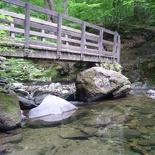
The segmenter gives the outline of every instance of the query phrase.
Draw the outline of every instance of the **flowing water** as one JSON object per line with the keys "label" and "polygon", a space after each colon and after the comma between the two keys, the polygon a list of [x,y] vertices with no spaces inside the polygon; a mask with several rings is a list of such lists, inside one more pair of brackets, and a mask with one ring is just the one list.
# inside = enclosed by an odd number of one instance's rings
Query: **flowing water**
{"label": "flowing water", "polygon": [[[145,94],[141,93],[135,93],[135,92],[124,98],[122,98],[97,102],[86,106],[81,106],[71,118],[62,122],[59,124],[48,125],[27,123],[29,124],[23,126],[22,131],[17,131],[13,134],[11,133],[12,136],[16,136],[16,142],[8,143],[4,145],[7,150],[7,155],[155,155],[155,100],[149,99]],[[18,141],[19,138],[20,140],[22,135],[22,140]],[[7,132],[7,137],[9,134]]]}

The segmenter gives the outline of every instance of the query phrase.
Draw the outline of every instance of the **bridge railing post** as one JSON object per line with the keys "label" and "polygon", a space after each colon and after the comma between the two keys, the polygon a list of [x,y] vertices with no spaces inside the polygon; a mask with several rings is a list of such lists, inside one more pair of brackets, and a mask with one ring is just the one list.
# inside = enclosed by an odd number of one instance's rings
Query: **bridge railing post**
{"label": "bridge railing post", "polygon": [[81,55],[81,60],[85,59],[84,58],[83,51],[84,53],[85,45],[85,41],[86,37],[85,39],[86,35],[85,37],[86,27],[86,23],[84,20],[82,23],[81,39],[81,51],[80,49]]}
{"label": "bridge railing post", "polygon": [[118,40],[118,34],[119,33],[115,32],[114,36],[114,40],[113,43],[114,41],[113,50],[113,63],[115,60],[117,50]]}
{"label": "bridge railing post", "polygon": [[100,30],[99,43],[98,41],[99,47],[99,62],[101,62],[101,56],[103,48],[103,43],[102,45],[103,41],[103,28],[100,29]]}
{"label": "bridge railing post", "polygon": [[120,35],[118,35],[118,40],[117,53],[117,62],[120,63],[120,56],[121,44]]}
{"label": "bridge railing post", "polygon": [[25,52],[26,56],[29,48],[29,44],[30,32],[30,13],[31,9],[30,8],[30,4],[26,3],[25,6],[26,11],[25,18],[25,22],[24,26],[25,26],[24,32],[25,44],[24,42],[25,49],[26,54]]}
{"label": "bridge railing post", "polygon": [[60,58],[61,54],[61,44],[62,40],[61,42],[62,27],[62,15],[60,14],[58,14],[57,27],[57,58]]}

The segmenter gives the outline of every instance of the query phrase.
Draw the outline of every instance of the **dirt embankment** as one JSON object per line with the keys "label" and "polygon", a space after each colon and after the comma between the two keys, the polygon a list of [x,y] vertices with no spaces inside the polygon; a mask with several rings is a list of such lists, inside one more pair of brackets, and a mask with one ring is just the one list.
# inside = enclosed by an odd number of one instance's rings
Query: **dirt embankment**
{"label": "dirt embankment", "polygon": [[148,82],[150,84],[155,84],[155,27],[150,27],[150,28],[143,29],[145,28],[137,28],[129,30],[123,31],[122,31],[121,35],[122,41],[121,58],[121,62],[120,62],[124,69],[123,72],[130,80],[132,82],[140,81],[144,82]]}

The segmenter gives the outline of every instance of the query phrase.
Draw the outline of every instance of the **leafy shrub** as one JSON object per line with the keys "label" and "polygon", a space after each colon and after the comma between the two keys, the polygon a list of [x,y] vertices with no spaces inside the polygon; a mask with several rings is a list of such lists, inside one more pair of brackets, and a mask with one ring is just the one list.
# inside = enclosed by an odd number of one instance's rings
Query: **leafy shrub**
{"label": "leafy shrub", "polygon": [[6,68],[6,69],[0,72],[0,76],[3,80],[4,78],[6,82],[24,82],[41,81],[48,81],[53,76],[57,74],[55,70],[54,72],[54,69],[50,69],[45,71],[42,67],[42,69],[39,69],[37,65],[31,61],[29,60],[20,59],[10,58],[12,59],[7,59],[9,60],[5,63],[7,67]]}

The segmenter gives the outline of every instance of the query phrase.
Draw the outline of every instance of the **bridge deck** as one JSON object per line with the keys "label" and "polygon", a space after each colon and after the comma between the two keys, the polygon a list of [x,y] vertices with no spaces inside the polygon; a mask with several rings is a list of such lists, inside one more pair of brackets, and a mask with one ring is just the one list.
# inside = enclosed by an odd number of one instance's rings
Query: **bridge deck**
{"label": "bridge deck", "polygon": [[[25,8],[25,15],[15,13],[0,9],[0,14],[5,15],[5,18],[0,18],[0,20],[3,24],[7,24],[7,26],[3,27],[1,25],[0,29],[4,29],[8,32],[9,36],[6,38],[1,38],[0,46],[7,47],[13,47],[13,52],[7,51],[8,48],[1,48],[5,50],[0,52],[0,55],[12,57],[25,57],[29,58],[50,59],[56,59],[70,61],[79,61],[102,62],[119,62],[120,58],[120,35],[116,32],[111,31],[107,29],[73,18],[42,8],[23,2],[15,0],[2,0],[5,2],[9,3]],[[54,23],[31,17],[31,10],[43,13],[47,15],[53,16],[57,19],[57,23]],[[6,17],[12,17],[12,20],[10,20]],[[72,27],[73,24],[79,28]]]}

